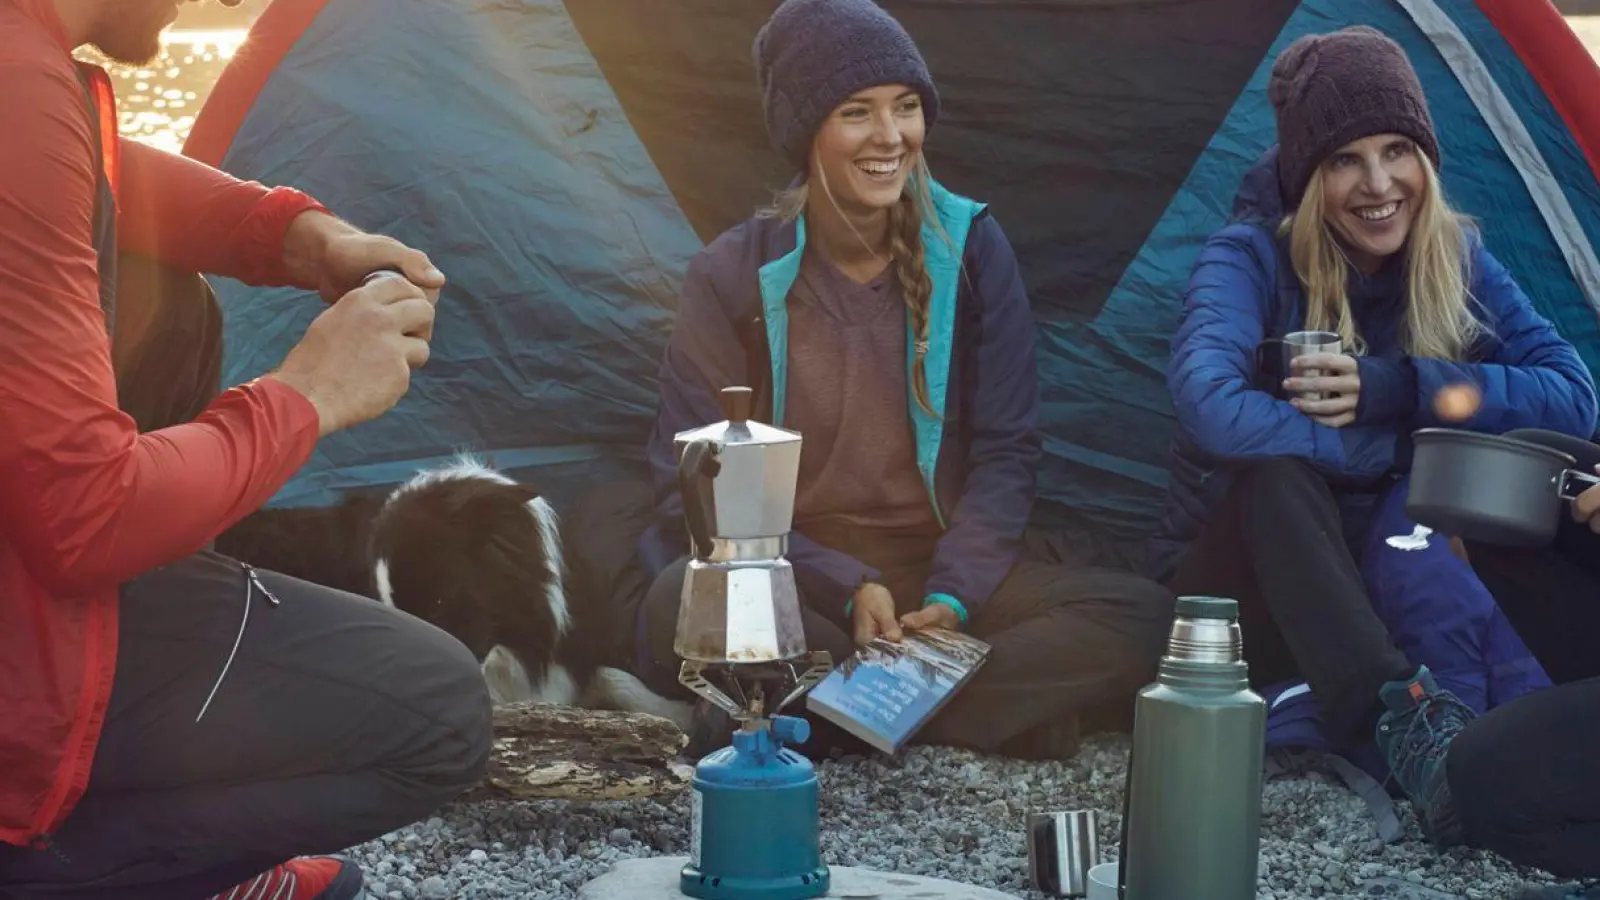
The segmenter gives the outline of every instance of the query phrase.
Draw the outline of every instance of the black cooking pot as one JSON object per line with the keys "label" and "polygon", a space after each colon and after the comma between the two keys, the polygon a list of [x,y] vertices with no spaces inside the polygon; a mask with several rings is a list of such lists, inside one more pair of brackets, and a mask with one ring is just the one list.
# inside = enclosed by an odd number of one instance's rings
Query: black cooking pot
{"label": "black cooking pot", "polygon": [[1565,502],[1600,482],[1600,477],[1576,468],[1578,461],[1574,454],[1555,448],[1576,439],[1550,432],[1530,430],[1499,436],[1446,428],[1427,428],[1413,433],[1414,453],[1405,510],[1412,520],[1442,533],[1492,544],[1532,547],[1550,542],[1556,535]]}

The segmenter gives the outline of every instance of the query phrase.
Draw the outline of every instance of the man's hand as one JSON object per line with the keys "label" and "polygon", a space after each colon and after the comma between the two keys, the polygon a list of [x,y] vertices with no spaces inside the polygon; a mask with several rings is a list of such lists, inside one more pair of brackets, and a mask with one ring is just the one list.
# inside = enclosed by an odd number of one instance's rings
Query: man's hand
{"label": "man's hand", "polygon": [[1353,423],[1359,401],[1360,387],[1358,363],[1355,357],[1342,354],[1327,354],[1317,353],[1296,357],[1291,362],[1292,372],[1299,373],[1309,370],[1316,370],[1321,374],[1314,376],[1296,375],[1284,380],[1283,388],[1291,394],[1309,393],[1322,395],[1322,400],[1296,396],[1290,400],[1291,404],[1317,422],[1335,428]]}
{"label": "man's hand", "polygon": [[926,605],[922,609],[902,616],[899,623],[905,630],[918,630],[928,628],[941,628],[952,631],[960,630],[959,617],[954,608],[944,602],[934,602]]}
{"label": "man's hand", "polygon": [[289,352],[279,369],[269,376],[288,384],[309,399],[319,414],[321,436],[381,416],[397,403],[409,389],[411,371],[427,363],[430,348],[424,335],[431,331],[436,307],[417,286],[399,277],[383,277],[338,299],[313,321],[302,340]]}
{"label": "man's hand", "polygon": [[325,301],[331,304],[361,286],[364,278],[378,269],[395,269],[423,290],[426,299],[435,304],[446,279],[424,253],[410,248],[390,237],[366,233],[325,213],[310,210],[296,217],[287,230],[285,240],[285,264],[293,280],[299,284],[313,285]]}
{"label": "man's hand", "polygon": [[[1600,511],[1600,486],[1593,486],[1583,491],[1570,504],[1571,514],[1575,522],[1582,523],[1587,523],[1592,532],[1600,535],[1600,517],[1595,514]],[[1596,471],[1600,474],[1600,466],[1596,466]]]}
{"label": "man's hand", "polygon": [[894,600],[888,589],[877,583],[867,583],[858,588],[853,599],[852,616],[853,636],[857,646],[864,646],[880,635],[897,642],[902,639],[901,629],[895,618]]}

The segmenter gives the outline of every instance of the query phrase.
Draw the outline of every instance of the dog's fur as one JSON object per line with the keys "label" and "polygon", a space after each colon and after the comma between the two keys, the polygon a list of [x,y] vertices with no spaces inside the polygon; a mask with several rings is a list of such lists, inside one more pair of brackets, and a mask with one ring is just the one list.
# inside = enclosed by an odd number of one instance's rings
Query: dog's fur
{"label": "dog's fur", "polygon": [[596,709],[619,709],[663,716],[688,729],[692,705],[659,697],[629,672],[603,664],[609,631],[622,626],[608,621],[596,604],[569,594],[567,555],[556,510],[537,491],[465,455],[446,466],[421,472],[389,493],[354,492],[333,508],[261,509],[217,540],[218,551],[270,570],[363,595],[420,618],[460,639],[479,660],[493,703],[545,702]]}

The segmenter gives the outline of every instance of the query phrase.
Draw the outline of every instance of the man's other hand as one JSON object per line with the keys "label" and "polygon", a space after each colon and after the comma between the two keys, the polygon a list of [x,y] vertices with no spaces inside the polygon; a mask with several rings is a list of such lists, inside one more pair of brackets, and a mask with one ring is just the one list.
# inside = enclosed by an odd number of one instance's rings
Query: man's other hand
{"label": "man's other hand", "polygon": [[[1570,508],[1573,521],[1580,523],[1586,523],[1593,532],[1600,534],[1600,506],[1600,486],[1594,486],[1583,491],[1571,503]],[[1600,475],[1600,466],[1596,466],[1596,472]]]}
{"label": "man's other hand", "polygon": [[446,279],[425,254],[387,236],[370,234],[319,211],[310,211],[295,217],[285,236],[285,264],[295,282],[313,286],[324,300],[330,304],[362,286],[365,277],[379,269],[396,269],[423,291],[429,301],[436,304]]}
{"label": "man's other hand", "polygon": [[383,277],[346,294],[323,311],[311,324],[301,342],[289,352],[279,369],[268,375],[297,389],[317,408],[323,436],[381,416],[399,402],[409,388],[412,371],[426,364],[430,350],[426,335],[431,333],[436,308],[419,287],[399,277]]}

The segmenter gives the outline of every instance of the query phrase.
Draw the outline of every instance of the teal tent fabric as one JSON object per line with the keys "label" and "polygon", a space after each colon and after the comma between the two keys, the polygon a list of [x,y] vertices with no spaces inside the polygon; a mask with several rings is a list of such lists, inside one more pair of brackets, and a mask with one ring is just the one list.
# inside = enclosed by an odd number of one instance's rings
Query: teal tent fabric
{"label": "teal tent fabric", "polygon": [[[1372,0],[1309,0],[1300,4],[1278,35],[1169,206],[1093,322],[1044,327],[1048,343],[1041,365],[1047,382],[1047,492],[1062,508],[1086,511],[1096,523],[1136,541],[1157,513],[1166,485],[1164,449],[1170,433],[1170,410],[1164,377],[1166,338],[1175,328],[1189,269],[1205,238],[1227,220],[1240,178],[1275,141],[1273,113],[1265,92],[1274,57],[1299,36],[1365,23],[1381,30],[1403,44],[1426,89],[1445,158],[1442,177],[1451,202],[1476,220],[1489,247],[1515,274],[1538,308],[1578,345],[1590,367],[1600,372],[1600,333],[1595,316],[1512,162],[1490,133],[1483,117],[1430,38],[1398,3]],[[1577,145],[1524,67],[1470,0],[1446,4],[1451,19],[1471,35],[1494,80],[1511,98],[1576,212],[1586,235],[1600,235],[1600,190]]]}
{"label": "teal tent fabric", "polygon": [[[642,424],[654,411],[654,370],[671,321],[675,285],[701,244],[673,200],[559,2],[341,0],[329,4],[271,76],[222,163],[233,175],[306,189],[347,220],[427,250],[451,280],[440,305],[431,361],[393,413],[323,440],[309,464],[274,500],[275,505],[323,505],[351,487],[394,483],[461,450],[475,451],[564,495],[642,456]],[[292,289],[259,290],[221,279],[217,288],[227,319],[225,382],[247,380],[277,365],[322,306],[315,296]]]}
{"label": "teal tent fabric", "polygon": [[[449,274],[433,360],[393,414],[325,440],[308,466],[273,500],[276,505],[327,505],[348,488],[392,484],[461,450],[476,451],[563,502],[602,479],[643,475],[642,451],[654,412],[654,375],[688,259],[717,234],[750,214],[792,177],[766,143],[749,55],[750,40],[776,1],[532,0],[326,0],[246,111],[221,166],[239,176],[305,188],[351,221],[427,249]],[[927,150],[933,170],[951,190],[988,202],[1016,245],[1038,321],[1045,446],[1038,523],[1080,532],[1115,554],[1139,543],[1160,512],[1172,419],[1163,370],[1189,267],[1204,237],[1226,221],[1240,177],[1274,138],[1265,86],[1273,55],[1298,35],[1366,22],[1397,38],[1410,54],[1428,92],[1445,151],[1445,186],[1541,308],[1600,370],[1600,324],[1558,235],[1600,236],[1600,188],[1581,148],[1515,52],[1472,0],[1136,0],[1115,4],[1052,0],[1027,5],[884,0],[922,45],[944,97],[945,115]],[[217,284],[227,317],[226,381],[246,380],[275,366],[321,306],[304,291],[254,289],[223,279]],[[1563,197],[1572,221],[1552,223],[1488,123],[1480,98],[1455,74],[1438,31],[1418,23],[1424,7],[1466,38],[1480,82],[1500,92],[1530,136],[1542,179]]]}

